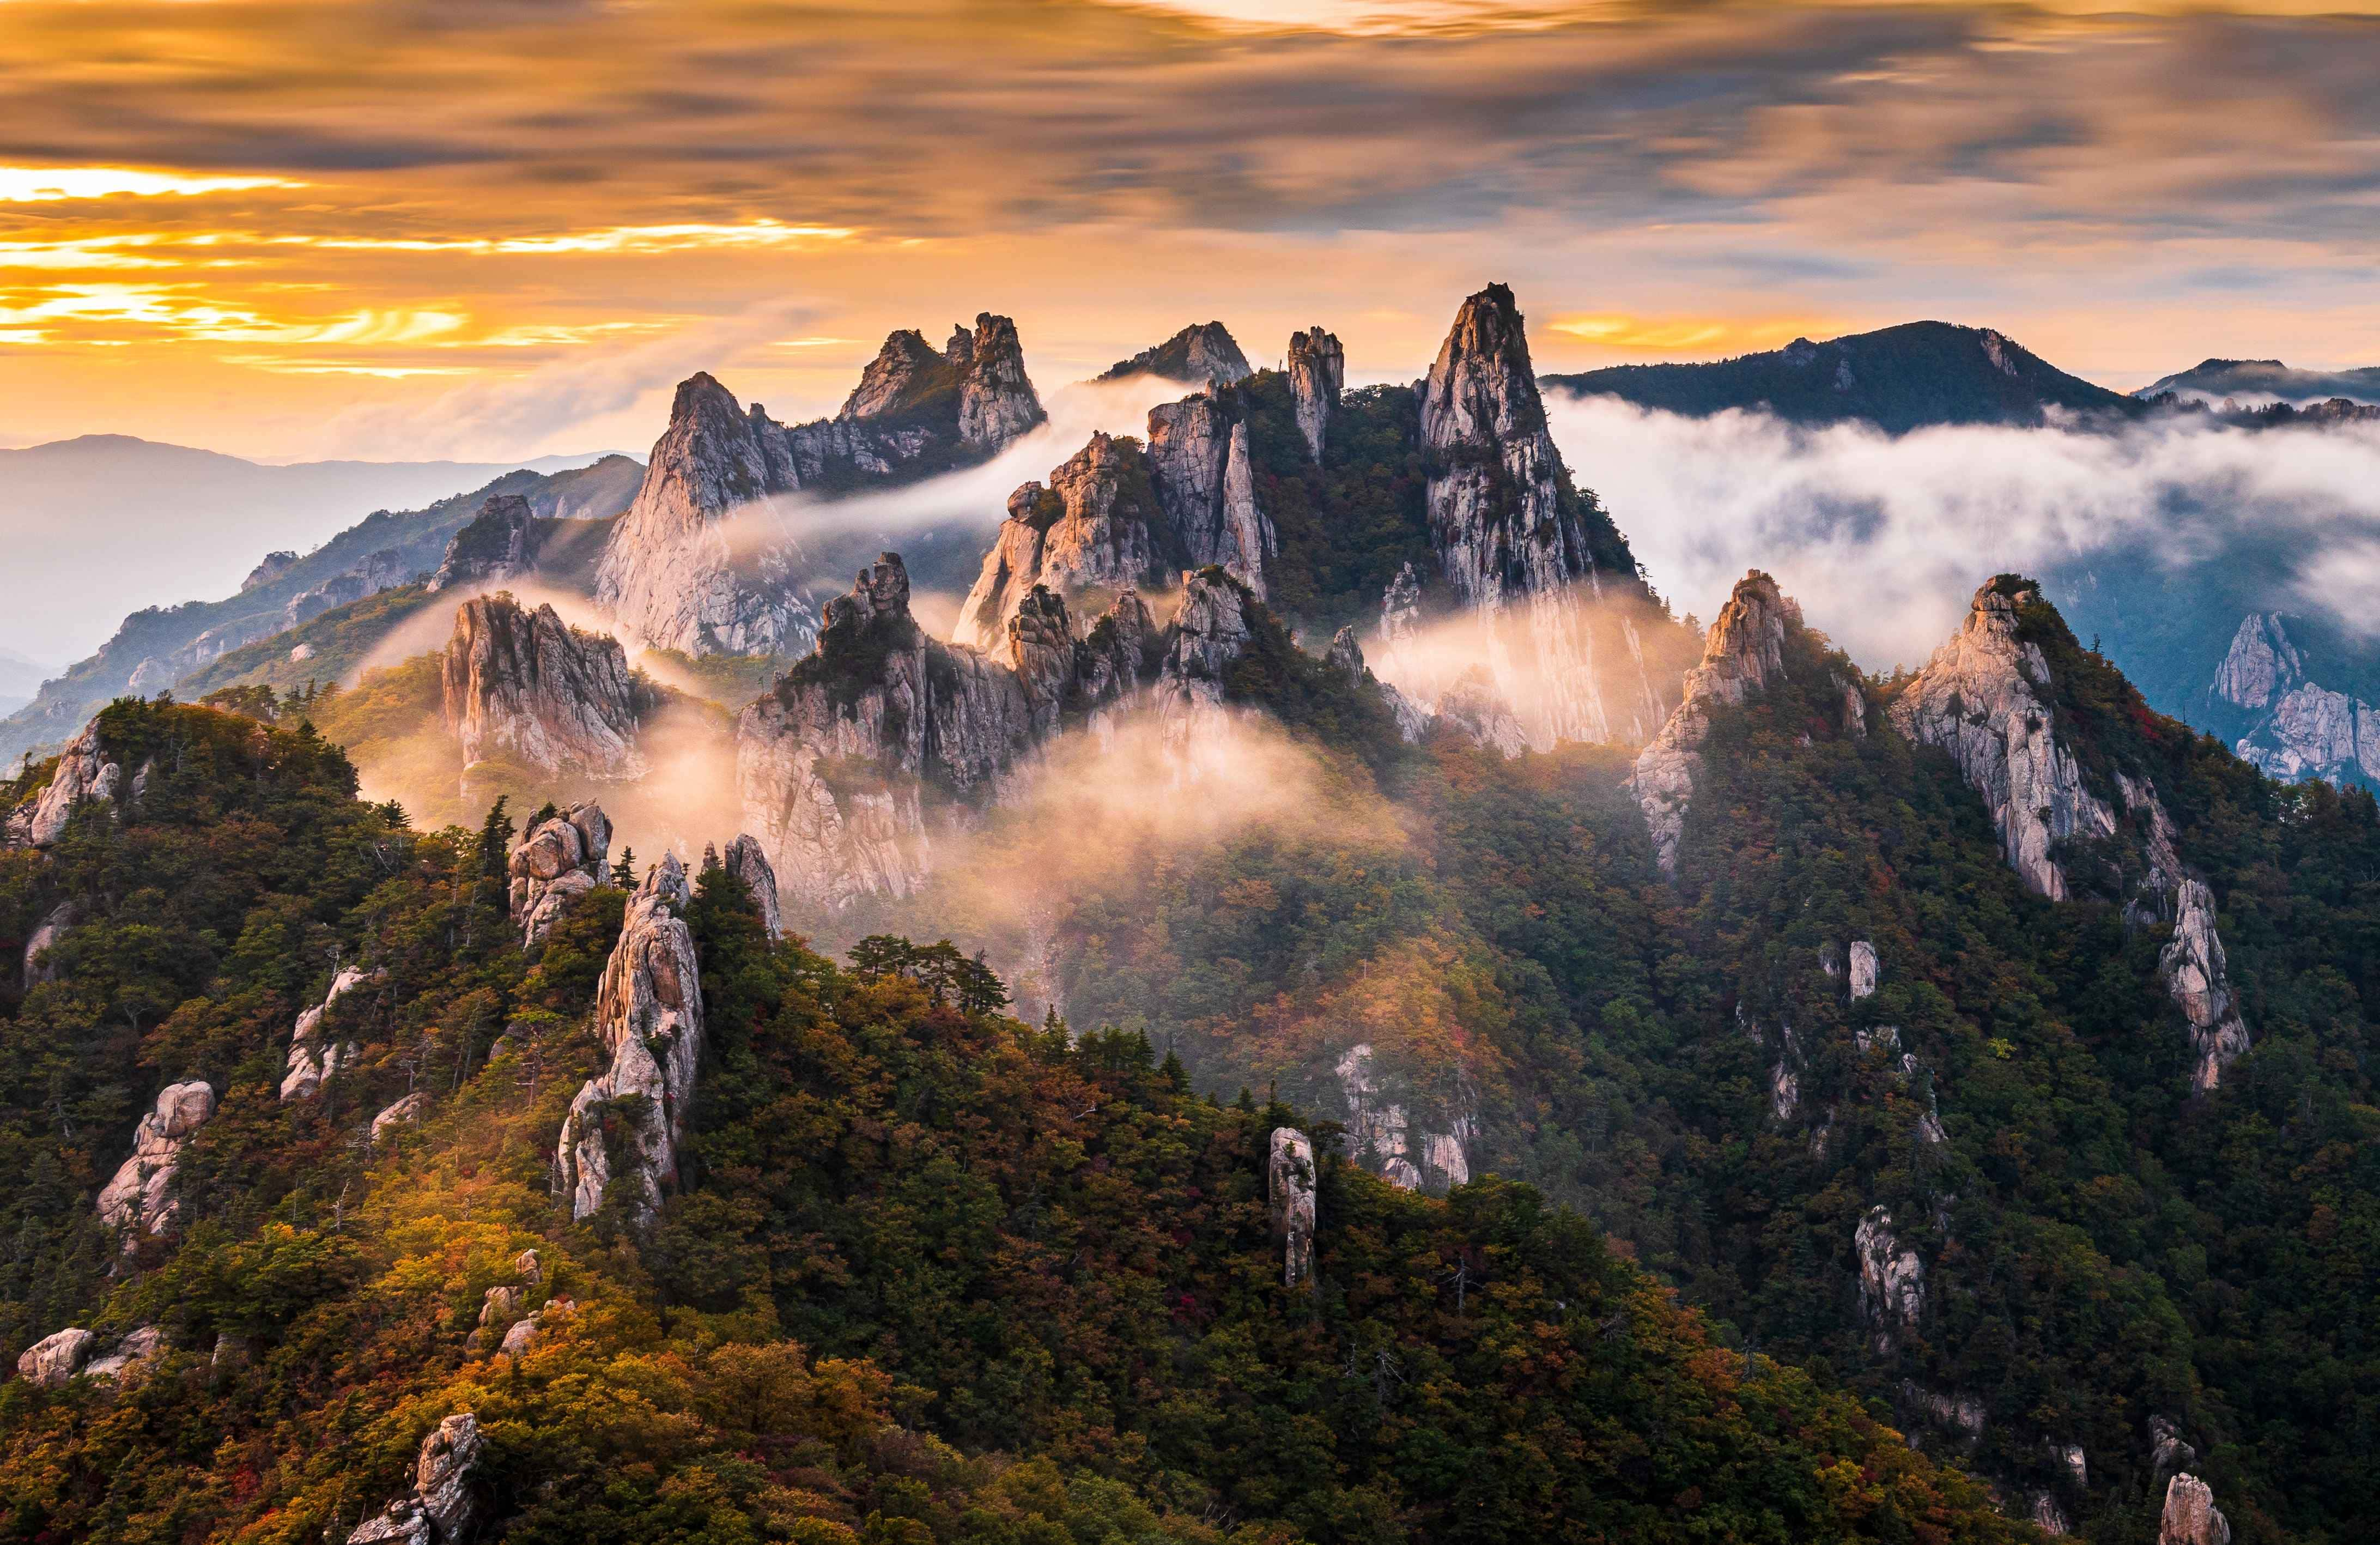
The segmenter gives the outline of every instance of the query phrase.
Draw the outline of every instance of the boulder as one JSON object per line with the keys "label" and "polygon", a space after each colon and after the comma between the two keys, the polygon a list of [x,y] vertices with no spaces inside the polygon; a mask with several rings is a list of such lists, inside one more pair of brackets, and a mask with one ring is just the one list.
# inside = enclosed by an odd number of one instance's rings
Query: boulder
{"label": "boulder", "polygon": [[151,1112],[143,1115],[136,1130],[133,1150],[98,1196],[97,1210],[103,1223],[124,1233],[128,1250],[144,1235],[163,1235],[177,1209],[169,1193],[180,1153],[192,1135],[216,1113],[215,1092],[204,1081],[188,1080],[162,1089]]}
{"label": "boulder", "polygon": [[379,1149],[395,1127],[415,1123],[428,1108],[428,1099],[425,1093],[417,1091],[402,1097],[385,1107],[373,1117],[370,1129],[369,1143],[372,1149]]}
{"label": "boulder", "polygon": [[159,1326],[144,1325],[128,1333],[112,1351],[87,1363],[82,1371],[87,1377],[118,1382],[127,1381],[138,1376],[164,1352],[164,1333]]}
{"label": "boulder", "polygon": [[72,1327],[52,1333],[20,1354],[17,1365],[19,1377],[39,1387],[57,1387],[81,1371],[98,1338],[89,1330]]}
{"label": "boulder", "polygon": [[612,827],[601,806],[584,801],[533,825],[511,852],[507,863],[509,915],[523,930],[526,945],[539,943],[571,903],[609,878],[608,853]]}

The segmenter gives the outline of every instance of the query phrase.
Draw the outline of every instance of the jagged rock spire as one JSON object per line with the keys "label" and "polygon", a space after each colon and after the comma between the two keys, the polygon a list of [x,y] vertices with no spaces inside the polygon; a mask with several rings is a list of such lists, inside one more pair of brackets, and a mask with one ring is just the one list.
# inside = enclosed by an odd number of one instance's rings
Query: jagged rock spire
{"label": "jagged rock spire", "polygon": [[1329,420],[1339,406],[1344,380],[1344,354],[1338,337],[1318,325],[1292,335],[1285,360],[1297,423],[1317,463],[1322,460]]}
{"label": "jagged rock spire", "polygon": [[548,603],[528,613],[506,592],[474,599],[459,608],[442,667],[444,723],[461,743],[466,765],[503,754],[547,770],[613,778],[640,777],[648,766],[637,740],[645,720],[660,704],[659,693],[630,670],[617,639],[569,627]]}
{"label": "jagged rock spire", "polygon": [[[675,1184],[677,1150],[695,1090],[704,1035],[701,987],[691,932],[682,917],[692,897],[684,870],[673,853],[650,866],[626,907],[623,927],[600,984],[592,1026],[613,1058],[605,1073],[583,1086],[569,1110],[557,1147],[558,1181],[577,1220],[590,1216],[601,1207],[613,1185],[623,1186],[630,1217],[639,1227],[650,1224],[665,1190]],[[617,1148],[603,1139],[607,1124],[622,1128]],[[624,1168],[615,1175],[610,1163],[613,1151],[622,1154]]]}
{"label": "jagged rock spire", "polygon": [[1708,631],[1702,663],[1686,675],[1681,702],[1658,734],[1640,753],[1629,782],[1644,809],[1662,872],[1674,878],[1677,851],[1713,706],[1738,705],[1784,675],[1783,644],[1788,621],[1798,621],[1798,610],[1782,597],[1772,577],[1755,569],[1740,580]]}
{"label": "jagged rock spire", "polygon": [[1283,1246],[1283,1284],[1293,1290],[1308,1285],[1312,1271],[1314,1235],[1317,1224],[1316,1172],[1312,1144],[1305,1133],[1291,1127],[1279,1127],[1271,1133],[1268,1171],[1268,1195],[1274,1235]]}
{"label": "jagged rock spire", "polygon": [[528,499],[518,494],[496,494],[484,501],[473,518],[453,536],[426,589],[432,593],[459,585],[501,583],[532,571],[548,526],[538,519]]}

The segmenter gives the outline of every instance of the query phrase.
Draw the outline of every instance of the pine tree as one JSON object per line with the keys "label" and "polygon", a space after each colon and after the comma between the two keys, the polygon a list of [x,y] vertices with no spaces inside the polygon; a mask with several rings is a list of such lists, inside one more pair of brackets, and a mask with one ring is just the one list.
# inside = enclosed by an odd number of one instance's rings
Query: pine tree
{"label": "pine tree", "polygon": [[625,848],[614,864],[612,872],[612,884],[625,890],[633,890],[637,884],[633,847]]}
{"label": "pine tree", "polygon": [[500,795],[490,809],[481,827],[479,841],[479,857],[481,872],[486,878],[499,880],[505,877],[510,844],[515,829],[507,811],[508,796]]}

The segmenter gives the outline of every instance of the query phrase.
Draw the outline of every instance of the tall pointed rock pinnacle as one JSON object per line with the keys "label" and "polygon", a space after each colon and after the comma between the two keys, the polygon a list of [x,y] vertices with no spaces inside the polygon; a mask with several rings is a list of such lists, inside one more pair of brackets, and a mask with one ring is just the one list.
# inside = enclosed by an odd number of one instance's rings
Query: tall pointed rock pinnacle
{"label": "tall pointed rock pinnacle", "polygon": [[1674,879],[1678,851],[1712,708],[1720,704],[1738,706],[1784,675],[1783,646],[1788,620],[1799,620],[1795,607],[1781,596],[1773,578],[1755,570],[1739,581],[1708,632],[1702,663],[1686,675],[1682,700],[1658,736],[1639,754],[1629,782],[1645,814],[1661,871]]}

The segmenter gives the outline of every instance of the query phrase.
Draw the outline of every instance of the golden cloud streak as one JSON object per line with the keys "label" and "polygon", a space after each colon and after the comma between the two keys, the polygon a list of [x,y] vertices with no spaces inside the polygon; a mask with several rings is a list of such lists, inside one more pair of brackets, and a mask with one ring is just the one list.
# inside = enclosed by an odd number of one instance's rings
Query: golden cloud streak
{"label": "golden cloud streak", "polygon": [[0,202],[39,202],[102,199],[119,196],[150,197],[170,195],[188,197],[211,193],[306,187],[303,183],[279,177],[209,176],[175,171],[98,166],[50,168],[0,165]]}
{"label": "golden cloud streak", "polygon": [[1548,325],[1551,332],[1598,347],[1658,352],[1750,351],[1774,347],[1802,335],[1829,335],[1842,329],[1826,321],[1797,316],[1753,319],[1684,316],[1641,317],[1624,313],[1590,313],[1558,316]]}

